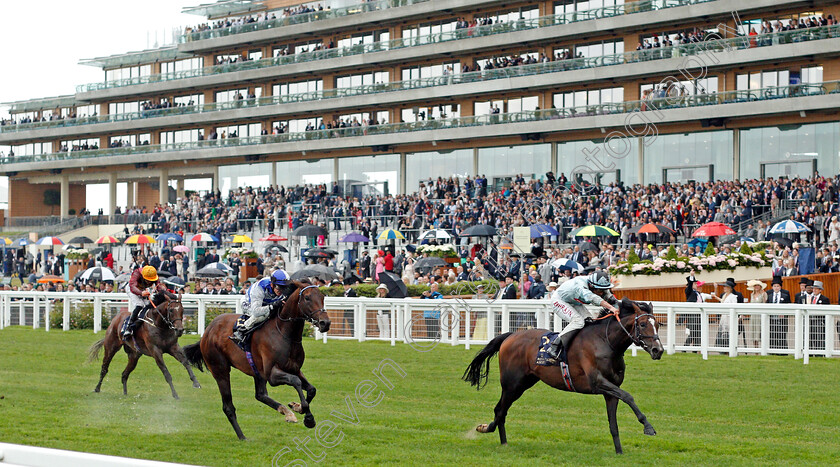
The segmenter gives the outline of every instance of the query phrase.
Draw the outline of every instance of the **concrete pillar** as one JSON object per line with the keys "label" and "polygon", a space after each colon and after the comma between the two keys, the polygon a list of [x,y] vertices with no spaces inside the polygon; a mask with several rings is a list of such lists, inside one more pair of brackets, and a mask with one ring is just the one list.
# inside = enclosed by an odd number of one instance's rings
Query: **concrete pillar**
{"label": "concrete pillar", "polygon": [[220,190],[219,168],[218,166],[214,166],[212,170],[212,191],[215,192],[219,190]]}
{"label": "concrete pillar", "polygon": [[182,200],[185,196],[185,180],[183,179],[178,179],[177,182],[176,196]]}
{"label": "concrete pillar", "polygon": [[273,187],[277,185],[277,165],[276,160],[275,162],[271,162],[271,167],[269,176],[270,176],[269,180],[269,184],[272,188]]}
{"label": "concrete pillar", "polygon": [[114,171],[109,174],[109,204],[110,212],[109,214],[112,220],[112,222],[114,218],[114,214],[116,210],[117,202],[117,175]]}
{"label": "concrete pillar", "polygon": [[129,181],[127,184],[127,207],[135,207],[135,199],[137,187],[137,182]]}
{"label": "concrete pillar", "polygon": [[159,204],[162,206],[166,206],[168,203],[169,195],[168,186],[168,169],[162,168],[160,172],[159,181]]}
{"label": "concrete pillar", "polygon": [[406,191],[407,177],[406,171],[407,161],[407,156],[405,152],[401,152],[400,155],[399,183],[400,184],[399,191],[399,195],[405,195],[407,190]]}
{"label": "concrete pillar", "polygon": [[64,219],[68,217],[69,205],[69,175],[61,175],[60,196],[60,218]]}
{"label": "concrete pillar", "polygon": [[740,179],[740,133],[739,129],[733,129],[733,177],[736,181]]}

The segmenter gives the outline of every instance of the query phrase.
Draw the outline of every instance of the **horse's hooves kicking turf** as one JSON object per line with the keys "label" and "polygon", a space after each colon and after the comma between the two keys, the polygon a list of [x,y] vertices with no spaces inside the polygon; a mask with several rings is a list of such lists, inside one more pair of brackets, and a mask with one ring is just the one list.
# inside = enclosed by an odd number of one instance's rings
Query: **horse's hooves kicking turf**
{"label": "horse's hooves kicking turf", "polygon": [[476,427],[476,431],[482,433],[488,433],[489,431],[489,425],[487,424],[481,424]]}
{"label": "horse's hooves kicking turf", "polygon": [[298,413],[302,413],[302,411],[301,404],[296,402],[292,402],[287,405],[295,412]]}

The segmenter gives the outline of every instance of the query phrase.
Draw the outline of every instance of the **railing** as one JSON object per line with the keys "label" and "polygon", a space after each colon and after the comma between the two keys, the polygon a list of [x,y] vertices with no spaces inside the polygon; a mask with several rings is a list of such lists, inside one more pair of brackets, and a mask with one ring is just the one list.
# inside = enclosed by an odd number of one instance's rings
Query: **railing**
{"label": "railing", "polygon": [[[559,315],[554,315],[551,300],[505,300],[459,299],[434,300],[325,297],[325,306],[332,323],[329,333],[315,332],[315,338],[326,342],[330,339],[389,341],[394,346],[397,341],[426,348],[442,343],[467,346],[483,345],[499,334],[532,327],[560,330],[564,324]],[[803,358],[806,365],[812,356],[840,357],[840,305],[765,304],[740,304],[656,302],[652,305],[659,325],[659,336],[667,352],[699,352],[704,359],[716,352],[734,357],[740,354],[783,354]],[[62,300],[62,329],[70,329],[71,309],[82,304],[93,305],[93,331],[98,334],[103,328],[103,315],[106,321],[117,312],[127,310],[127,296],[121,293],[100,293],[14,292],[2,291],[0,295],[0,329],[12,325],[50,326],[48,317],[56,300]],[[241,295],[189,295],[182,296],[185,307],[185,327],[194,322],[197,334],[202,334],[209,320],[208,309],[218,313],[240,311]],[[632,347],[634,356],[638,349]]]}
{"label": "railing", "polygon": [[[479,37],[566,24],[574,22],[624,14],[626,4],[592,10],[554,15],[505,23],[500,23],[409,38],[400,38],[340,48],[325,49],[316,51],[221,65],[214,65],[203,68],[96,83],[77,86],[76,91],[80,93],[112,88],[206,76],[299,63],[306,63],[318,60],[351,56],[390,50]],[[676,0],[672,1],[646,0],[642,2],[633,2],[634,8],[632,12],[645,11],[667,7],[710,2],[716,0]]]}
{"label": "railing", "polygon": [[7,156],[0,159],[0,164],[58,161],[124,155],[149,154],[178,151],[199,150],[209,148],[223,148],[292,142],[299,142],[349,137],[396,134],[417,131],[455,129],[493,125],[621,114],[641,111],[699,107],[712,105],[749,102],[840,93],[840,80],[822,83],[804,84],[706,94],[665,97],[644,100],[555,109],[551,109],[414,122],[317,130],[274,135],[256,136],[166,144],[56,153],[30,156]]}
{"label": "railing", "polygon": [[448,75],[309,92],[232,101],[228,102],[145,110],[127,113],[6,125],[0,127],[0,133],[37,129],[54,128],[101,123],[132,121],[152,118],[295,103],[410,90],[441,86],[464,84],[519,77],[664,59],[737,49],[742,49],[840,37],[840,24],[824,27],[755,36],[731,38],[652,49],[591,57],[585,57]]}
{"label": "railing", "polygon": [[4,443],[0,443],[0,462],[9,466],[33,466],[38,467],[62,465],[66,466],[107,467],[118,465],[122,467],[176,467],[180,466],[188,467],[184,464],[179,464],[105,455],[38,447]]}

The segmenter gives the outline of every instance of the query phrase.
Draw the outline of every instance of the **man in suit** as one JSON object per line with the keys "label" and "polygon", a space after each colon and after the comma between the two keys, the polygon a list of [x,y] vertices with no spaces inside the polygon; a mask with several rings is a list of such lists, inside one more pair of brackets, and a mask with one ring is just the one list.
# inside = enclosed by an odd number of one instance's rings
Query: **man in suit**
{"label": "man in suit", "polygon": [[[701,330],[700,318],[699,314],[683,314],[677,321],[676,325],[683,324],[686,326],[686,331],[687,337],[684,345],[691,346],[700,346]],[[700,288],[705,282],[697,281],[693,273],[686,278],[687,284],[685,291],[686,301],[693,303],[701,303],[709,301],[712,297],[712,294],[702,293]]]}
{"label": "man in suit", "polygon": [[[782,315],[770,315],[770,349],[776,349],[787,348],[788,316]],[[773,304],[780,304],[791,303],[790,293],[786,290],[782,289],[782,278],[779,276],[774,276],[772,282],[772,289],[768,296],[768,303]]]}
{"label": "man in suit", "polygon": [[361,270],[363,279],[367,279],[370,275],[370,269],[371,259],[367,250],[362,252],[361,266]]}
{"label": "man in suit", "polygon": [[812,290],[812,284],[811,280],[805,277],[801,277],[799,284],[800,288],[800,293],[795,294],[794,298],[793,303],[802,304],[810,304],[810,297]]}
{"label": "man in suit", "polygon": [[[500,285],[499,298],[504,299],[517,299],[517,287],[514,281],[516,277],[510,274],[505,277],[503,282],[500,281]],[[501,321],[502,317],[500,312],[495,314],[494,324],[495,328],[495,334],[497,335],[502,332]]]}
{"label": "man in suit", "polygon": [[[825,350],[825,316],[809,316],[809,350]],[[820,281],[814,281],[812,285],[812,293],[810,297],[809,303],[815,305],[830,305],[830,299],[823,294],[823,283]]]}

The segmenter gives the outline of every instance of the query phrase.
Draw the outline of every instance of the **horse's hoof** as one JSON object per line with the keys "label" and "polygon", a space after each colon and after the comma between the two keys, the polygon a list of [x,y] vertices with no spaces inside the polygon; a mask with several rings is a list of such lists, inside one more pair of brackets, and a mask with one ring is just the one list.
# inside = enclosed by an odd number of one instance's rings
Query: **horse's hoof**
{"label": "horse's hoof", "polygon": [[311,429],[315,427],[316,423],[314,418],[311,414],[307,414],[304,419],[304,426]]}
{"label": "horse's hoof", "polygon": [[240,437],[239,440],[243,442],[246,442],[251,441],[249,439],[243,436],[244,437]]}
{"label": "horse's hoof", "polygon": [[645,427],[644,432],[645,435],[652,436],[656,435],[656,432],[654,428],[650,425],[649,425]]}
{"label": "horse's hoof", "polygon": [[293,403],[289,403],[288,405],[294,412],[299,413],[303,413],[302,410],[301,404],[296,402],[291,402]]}
{"label": "horse's hoof", "polygon": [[289,414],[285,416],[285,421],[288,423],[296,423],[299,421],[298,420],[294,414]]}
{"label": "horse's hoof", "polygon": [[488,424],[481,424],[476,427],[476,431],[482,433],[487,433],[488,431]]}
{"label": "horse's hoof", "polygon": [[179,396],[177,394],[173,394],[173,398],[176,400],[180,400]]}
{"label": "horse's hoof", "polygon": [[99,393],[100,391],[100,389],[98,388],[96,388],[92,391],[95,393]]}
{"label": "horse's hoof", "polygon": [[200,383],[196,382],[193,383],[193,388],[195,388],[200,389],[201,387]]}

